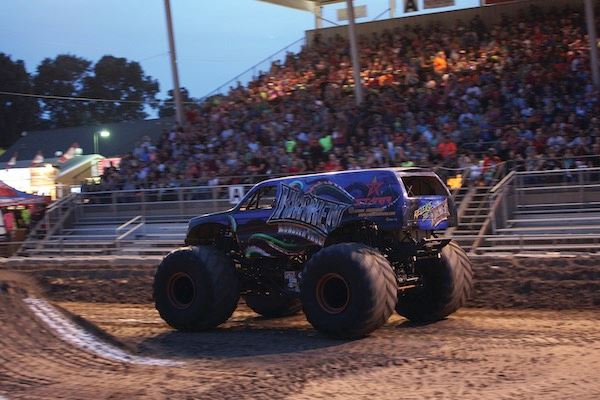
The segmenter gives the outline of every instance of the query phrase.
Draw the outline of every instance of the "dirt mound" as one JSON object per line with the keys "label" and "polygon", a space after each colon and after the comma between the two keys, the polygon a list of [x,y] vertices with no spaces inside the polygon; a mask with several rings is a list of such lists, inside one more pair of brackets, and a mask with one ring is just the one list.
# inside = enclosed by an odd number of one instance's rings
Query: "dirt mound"
{"label": "dirt mound", "polygon": [[[397,398],[400,389],[404,398],[458,398],[469,400],[537,398],[553,399],[574,398],[589,400],[598,398],[600,384],[595,376],[600,364],[600,340],[598,311],[573,311],[465,309],[438,323],[425,325],[412,324],[396,315],[383,327],[366,339],[346,342],[327,338],[315,332],[301,315],[275,320],[265,320],[241,305],[229,321],[218,329],[190,334],[173,331],[162,322],[151,304],[116,304],[114,298],[142,286],[137,272],[123,270],[118,278],[101,270],[75,273],[72,277],[60,276],[64,271],[57,268],[52,279],[75,279],[76,286],[65,284],[66,290],[50,292],[55,298],[101,286],[93,292],[96,299],[111,299],[110,303],[64,302],[59,304],[81,318],[75,321],[41,296],[42,289],[31,279],[37,272],[31,271],[29,276],[0,272],[0,398],[159,398],[280,399],[332,399]],[[114,292],[101,297],[102,289],[111,279],[127,279],[133,289]],[[98,337],[98,331],[129,345],[135,353]]]}

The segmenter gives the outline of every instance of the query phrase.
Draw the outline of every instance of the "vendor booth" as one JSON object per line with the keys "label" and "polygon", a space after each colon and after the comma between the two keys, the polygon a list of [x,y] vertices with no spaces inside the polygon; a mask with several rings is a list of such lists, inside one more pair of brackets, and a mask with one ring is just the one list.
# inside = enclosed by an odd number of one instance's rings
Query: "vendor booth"
{"label": "vendor booth", "polygon": [[[50,198],[46,196],[38,196],[30,194],[17,190],[0,180],[0,240],[7,242],[21,242],[25,240],[30,228],[38,221],[42,218],[45,208],[50,203]],[[3,246],[3,253],[11,253],[19,246],[15,244],[14,248]]]}

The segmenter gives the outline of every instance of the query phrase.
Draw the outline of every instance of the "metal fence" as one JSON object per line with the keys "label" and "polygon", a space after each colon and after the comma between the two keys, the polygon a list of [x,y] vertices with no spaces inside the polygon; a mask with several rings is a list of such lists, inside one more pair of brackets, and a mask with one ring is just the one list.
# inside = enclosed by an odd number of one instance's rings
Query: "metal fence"
{"label": "metal fence", "polygon": [[246,193],[254,185],[250,184],[241,184],[239,185],[229,185],[169,188],[97,192],[86,192],[78,195],[77,216],[79,218],[89,215],[98,215],[102,214],[117,216],[142,215],[146,216],[159,213],[166,215],[194,215],[225,210],[231,208],[237,202],[232,200],[230,194],[233,189],[236,193]]}

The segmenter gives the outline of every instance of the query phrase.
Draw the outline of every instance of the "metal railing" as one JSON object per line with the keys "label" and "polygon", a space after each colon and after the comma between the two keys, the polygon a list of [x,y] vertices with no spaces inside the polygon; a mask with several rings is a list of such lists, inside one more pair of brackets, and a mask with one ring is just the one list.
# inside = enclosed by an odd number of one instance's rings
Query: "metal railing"
{"label": "metal railing", "polygon": [[[232,207],[229,197],[230,185],[185,187],[96,192],[73,194],[50,205],[44,218],[39,224],[40,230],[48,234],[42,241],[32,238],[23,243],[31,248],[43,248],[45,243],[50,247],[74,252],[66,246],[74,246],[84,237],[90,241],[81,241],[90,244],[94,241],[113,248],[118,252],[120,247],[132,240],[131,235],[144,231],[148,219],[161,215],[170,220],[176,217],[180,219],[208,212],[223,210]],[[500,228],[504,228],[517,208],[529,203],[533,206],[544,205],[543,199],[550,205],[566,203],[586,205],[595,200],[600,209],[600,168],[588,168],[547,171],[523,172],[511,172],[500,180],[490,191],[488,202],[490,209],[477,235],[473,235],[473,251],[477,249],[509,235],[494,235]],[[127,221],[118,226],[112,235],[76,235],[52,234],[64,229],[67,220],[75,215],[81,219],[89,215],[101,220],[105,217],[115,218]],[[515,234],[506,239],[523,247],[539,239],[557,239],[547,235],[550,231],[540,234],[521,234],[515,229]],[[569,240],[584,239],[597,240],[595,235],[576,237],[571,234]],[[251,188],[253,184],[240,184],[245,193]],[[15,244],[6,243],[7,247]],[[468,234],[460,237],[466,239]]]}
{"label": "metal railing", "polygon": [[229,209],[235,204],[230,201],[229,192],[231,187],[240,187],[245,194],[254,184],[241,184],[239,185],[226,185],[168,188],[96,192],[86,192],[78,195],[78,214],[80,218],[90,214],[104,214],[114,216],[132,217],[139,215],[149,216],[158,213],[169,215],[189,216]]}
{"label": "metal railing", "polygon": [[138,215],[116,228],[115,232],[117,236],[114,241],[116,249],[121,248],[122,241],[135,232],[141,229],[144,234],[145,223],[145,219],[143,215]]}
{"label": "metal railing", "polygon": [[508,220],[509,206],[507,205],[509,192],[511,191],[513,182],[515,178],[515,172],[512,171],[496,184],[490,191],[489,197],[486,200],[490,202],[491,206],[487,216],[478,233],[472,245],[472,251],[474,251],[480,246],[483,241],[485,236],[490,232],[495,233],[498,222],[498,217],[503,220]]}

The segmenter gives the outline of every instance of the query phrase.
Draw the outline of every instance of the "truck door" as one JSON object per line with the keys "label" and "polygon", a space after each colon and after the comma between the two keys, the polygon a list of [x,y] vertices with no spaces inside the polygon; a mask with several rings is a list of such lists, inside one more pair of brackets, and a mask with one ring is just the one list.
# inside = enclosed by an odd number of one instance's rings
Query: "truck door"
{"label": "truck door", "polygon": [[252,246],[252,239],[262,235],[267,235],[272,236],[277,234],[276,228],[267,224],[267,221],[272,214],[275,203],[277,188],[277,184],[267,184],[260,187],[247,199],[240,206],[234,217],[237,223],[237,235],[238,241],[243,252],[248,256],[250,255],[270,257],[269,249],[261,246]]}

